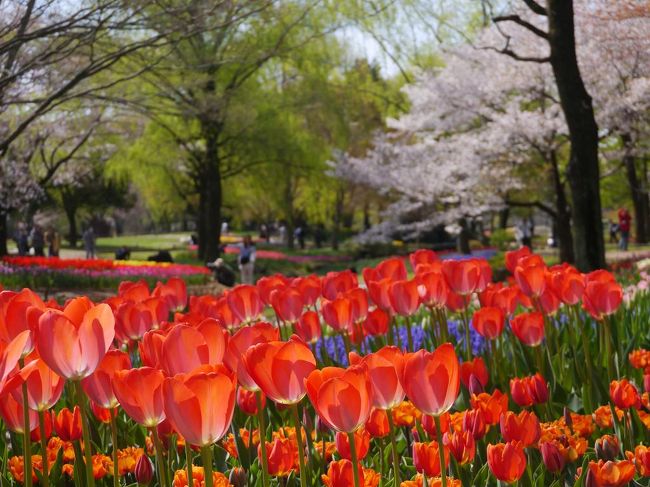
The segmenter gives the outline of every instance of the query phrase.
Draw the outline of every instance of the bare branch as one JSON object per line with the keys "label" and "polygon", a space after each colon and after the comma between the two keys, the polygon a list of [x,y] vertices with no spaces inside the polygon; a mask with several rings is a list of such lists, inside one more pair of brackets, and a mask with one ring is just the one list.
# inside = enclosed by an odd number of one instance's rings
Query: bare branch
{"label": "bare branch", "polygon": [[525,28],[534,34],[543,39],[548,40],[549,38],[548,33],[544,31],[527,21],[523,19],[518,15],[512,14],[514,15],[497,16],[492,18],[493,22],[497,23],[502,22],[512,22],[517,24]]}

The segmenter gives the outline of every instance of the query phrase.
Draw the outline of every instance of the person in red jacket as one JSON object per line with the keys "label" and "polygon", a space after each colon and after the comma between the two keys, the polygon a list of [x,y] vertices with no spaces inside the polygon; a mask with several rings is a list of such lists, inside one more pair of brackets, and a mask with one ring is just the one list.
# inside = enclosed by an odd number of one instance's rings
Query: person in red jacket
{"label": "person in red jacket", "polygon": [[632,217],[626,208],[621,208],[618,212],[619,228],[621,235],[619,243],[619,248],[625,251],[628,249],[629,239],[631,224]]}

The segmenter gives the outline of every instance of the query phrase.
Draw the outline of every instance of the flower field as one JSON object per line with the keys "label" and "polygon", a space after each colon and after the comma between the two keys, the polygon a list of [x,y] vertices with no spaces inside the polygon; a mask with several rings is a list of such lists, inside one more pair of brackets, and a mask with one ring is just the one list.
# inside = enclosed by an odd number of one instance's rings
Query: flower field
{"label": "flower field", "polygon": [[362,271],[362,279],[349,271],[288,279],[280,274],[260,279],[255,286],[241,285],[221,295],[188,296],[184,281],[175,277],[152,288],[145,280],[121,282],[115,295],[98,304],[81,295],[62,305],[43,301],[30,290],[0,293],[0,415],[7,433],[0,438],[2,485],[81,486],[333,486],[493,486],[497,485],[603,487],[647,485],[650,478],[650,363],[649,338],[650,298],[646,284],[620,285],[608,270],[582,274],[567,264],[547,268],[542,259],[524,248],[507,254],[508,282],[493,283],[491,268],[484,259],[441,260],[434,252],[420,249],[405,259],[391,258]]}
{"label": "flower field", "polygon": [[7,287],[17,287],[69,289],[115,289],[124,279],[143,279],[152,285],[158,280],[173,277],[183,277],[191,283],[204,283],[210,272],[206,267],[182,264],[162,263],[147,261],[122,261],[106,259],[62,259],[54,257],[35,257],[5,256],[0,263],[0,281]]}

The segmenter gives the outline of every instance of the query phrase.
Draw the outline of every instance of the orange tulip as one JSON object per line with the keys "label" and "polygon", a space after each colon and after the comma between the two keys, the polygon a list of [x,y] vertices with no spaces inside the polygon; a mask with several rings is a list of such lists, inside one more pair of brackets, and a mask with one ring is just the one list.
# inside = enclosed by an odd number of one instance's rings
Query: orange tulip
{"label": "orange tulip", "polygon": [[410,280],[402,280],[393,282],[389,289],[389,296],[392,308],[397,314],[404,316],[411,316],[416,313],[420,306],[420,297],[418,287],[418,282],[414,279]]}
{"label": "orange tulip", "polygon": [[324,321],[335,330],[338,332],[349,332],[353,329],[354,319],[353,310],[351,300],[347,297],[342,295],[331,301],[327,300],[323,300],[321,310]]}
{"label": "orange tulip", "polygon": [[56,373],[62,377],[72,380],[80,380],[92,374],[97,367],[112,344],[115,334],[115,319],[111,308],[105,304],[93,305],[86,297],[72,299],[66,306],[63,312],[53,310],[49,310],[42,314],[39,320],[36,342],[39,354],[45,363]]}
{"label": "orange tulip", "polygon": [[[268,464],[268,473],[272,476],[287,476],[297,469],[297,448],[294,441],[288,438],[277,437],[271,442],[266,442],[266,448]],[[262,450],[261,445],[258,445],[258,458],[262,463]]]}
{"label": "orange tulip", "polygon": [[551,285],[554,292],[563,303],[570,305],[574,305],[581,301],[584,292],[586,284],[584,276],[572,266],[566,265],[555,266],[550,269],[551,273]]}
{"label": "orange tulip", "polygon": [[[203,467],[194,466],[192,472],[193,486],[202,487],[206,485],[205,482],[206,475]],[[187,470],[175,470],[172,487],[188,487],[188,474]],[[231,485],[227,477],[223,473],[212,471],[212,485],[215,487],[230,487]]]}
{"label": "orange tulip", "polygon": [[290,287],[274,290],[271,294],[271,304],[276,314],[281,321],[291,323],[296,322],[300,317],[305,304],[305,302],[300,291],[297,289]]}
{"label": "orange tulip", "polygon": [[160,368],[163,344],[170,329],[163,330],[159,329],[157,330],[152,330],[144,334],[142,340],[138,342],[138,349],[142,364],[142,365],[154,368]]}
{"label": "orange tulip", "polygon": [[633,407],[638,409],[641,405],[641,399],[637,388],[626,379],[619,380],[621,381],[614,380],[610,383],[609,392],[611,401],[620,409],[627,409]]}
{"label": "orange tulip", "polygon": [[32,339],[31,338],[32,333],[28,330],[25,330],[14,337],[10,342],[0,341],[0,393],[2,393],[3,388],[8,377],[16,367],[21,357],[25,353],[31,348]]}
{"label": "orange tulip", "polygon": [[450,289],[441,271],[430,271],[416,276],[418,284],[418,290],[421,301],[424,305],[430,308],[440,308],[445,307],[450,290]]}
{"label": "orange tulip", "polygon": [[18,402],[23,401],[21,386],[26,383],[27,397],[27,403],[29,408],[36,411],[47,411],[55,405],[61,396],[65,384],[65,380],[53,372],[40,358],[32,356],[23,368],[6,385]]}
{"label": "orange tulip", "polygon": [[437,348],[433,353],[422,350],[405,356],[405,363],[402,378],[402,384],[406,394],[419,410],[426,414],[438,416],[447,411],[452,407],[458,396],[460,387],[460,366],[453,345],[446,343]]}
{"label": "orange tulip", "polygon": [[404,357],[402,352],[398,347],[390,346],[386,346],[374,353],[369,354],[362,358],[351,354],[350,361],[351,364],[362,363],[366,367],[372,390],[372,398],[373,406],[380,409],[391,409],[397,406],[404,400],[405,394],[404,390],[401,384],[401,378],[404,366]]}
{"label": "orange tulip", "polygon": [[508,442],[510,443],[489,444],[487,447],[487,455],[488,465],[493,475],[499,480],[509,483],[518,481],[524,473],[526,466],[526,457],[522,445],[517,442]]}
{"label": "orange tulip", "polygon": [[[327,475],[323,474],[321,477],[323,484],[327,487],[350,487],[354,485],[353,475],[354,474],[352,461],[345,459],[336,461],[332,461],[329,465]],[[357,468],[360,485],[364,485],[364,474],[363,469],[360,463],[358,463]]]}
{"label": "orange tulip", "polygon": [[516,337],[523,343],[528,346],[534,347],[540,345],[544,338],[544,316],[538,312],[533,312],[531,313],[523,313],[513,317],[510,322],[511,328]]}
{"label": "orange tulip", "polygon": [[[0,395],[0,415],[4,421],[6,428],[20,434],[24,434],[25,430],[24,411],[22,397],[20,400],[16,400],[13,394],[6,392]],[[30,430],[33,429],[38,429],[38,424],[39,420],[37,412],[29,408],[28,409]]]}
{"label": "orange tulip", "polygon": [[283,288],[289,285],[289,279],[279,273],[271,276],[265,276],[259,279],[256,284],[260,297],[265,304],[271,305],[271,295],[274,290]]}
{"label": "orange tulip", "polygon": [[539,298],[546,288],[546,278],[548,270],[542,262],[541,264],[536,260],[529,263],[530,256],[526,258],[521,259],[514,272],[515,281],[523,293],[528,296],[534,298]]}
{"label": "orange tulip", "polygon": [[497,307],[482,307],[475,312],[472,319],[472,325],[477,332],[486,339],[492,340],[498,338],[502,333],[505,321],[505,317],[503,311]]}
{"label": "orange tulip", "polygon": [[622,487],[628,485],[635,475],[635,468],[634,463],[628,460],[614,461],[606,461],[600,460],[597,462],[591,461],[588,466],[588,470],[586,478],[585,485],[599,487]]}
{"label": "orange tulip", "polygon": [[138,281],[122,281],[118,287],[118,296],[127,301],[140,302],[151,296],[147,282],[142,279]]}
{"label": "orange tulip", "polygon": [[[441,475],[441,470],[439,448],[438,442],[433,441],[429,443],[414,442],[412,452],[413,458],[413,462],[417,472],[426,474],[429,477],[433,477]],[[444,468],[446,469],[449,464],[449,450],[443,445],[443,449],[445,464]]]}
{"label": "orange tulip", "polygon": [[260,389],[274,402],[282,404],[298,404],[306,394],[305,380],[316,367],[316,360],[309,347],[296,336],[292,336],[289,342],[272,341],[255,345],[246,352],[244,359],[247,372]]}
{"label": "orange tulip", "polygon": [[290,285],[297,289],[302,296],[305,306],[313,306],[321,296],[322,291],[321,278],[313,274],[307,276],[295,278]]}
{"label": "orange tulip", "polygon": [[322,335],[322,330],[319,316],[317,312],[312,310],[308,310],[301,315],[295,326],[296,333],[304,342],[313,344],[317,342]]}
{"label": "orange tulip", "polygon": [[188,373],[202,365],[214,365],[222,363],[227,345],[227,334],[215,319],[208,318],[195,328],[183,324],[176,325],[170,330],[162,346],[161,355],[161,367],[170,376],[182,373]]}
{"label": "orange tulip", "polygon": [[349,270],[327,273],[322,279],[322,294],[324,298],[331,301],[337,298],[339,294],[344,293],[351,289],[358,287],[358,281],[356,273]]}
{"label": "orange tulip", "polygon": [[264,304],[262,301],[257,287],[253,285],[238,285],[229,292],[227,296],[227,301],[228,305],[237,319],[243,323],[248,323],[255,320],[263,312]]}
{"label": "orange tulip", "polygon": [[211,445],[221,439],[228,431],[233,417],[237,384],[235,374],[221,365],[206,365],[189,374],[179,374],[165,380],[163,386],[164,407],[165,415],[170,421],[175,429],[189,444],[202,447]]}
{"label": "orange tulip", "polygon": [[639,474],[644,477],[650,477],[650,448],[646,446],[642,445],[635,446],[634,452],[626,452],[626,456],[628,457],[628,460],[634,461],[636,467]]}
{"label": "orange tulip", "polygon": [[540,422],[536,415],[532,412],[524,410],[518,414],[508,411],[502,414],[500,420],[500,429],[503,439],[507,442],[511,442],[516,441],[521,443],[523,447],[528,447],[536,444],[541,435]]}
{"label": "orange tulip", "polygon": [[262,322],[254,325],[242,328],[238,331],[229,339],[228,344],[224,358],[225,365],[231,370],[236,372],[239,384],[246,389],[255,391],[260,389],[247,370],[244,358],[245,353],[256,344],[267,342],[276,341],[279,339],[279,330],[270,323]]}
{"label": "orange tulip", "polygon": [[109,350],[93,374],[82,380],[82,387],[91,400],[103,408],[108,409],[116,408],[119,404],[117,399],[113,391],[112,382],[113,377],[116,371],[123,370],[131,368],[131,362],[128,354],[119,350]]}
{"label": "orange tulip", "polygon": [[387,413],[385,410],[374,408],[371,412],[369,418],[364,427],[373,438],[383,438],[387,436],[390,431]]}
{"label": "orange tulip", "polygon": [[68,408],[63,408],[57,413],[52,412],[53,426],[55,431],[62,441],[76,441],[82,438],[82,430],[81,415],[79,407],[75,406],[72,413]]}
{"label": "orange tulip", "polygon": [[[437,427],[433,416],[427,415],[426,414],[422,416],[421,421],[422,428],[432,437],[435,438],[437,435]],[[451,415],[447,412],[439,416],[441,436],[450,431],[451,425]]]}
{"label": "orange tulip", "polygon": [[460,364],[460,375],[461,381],[465,387],[469,389],[470,380],[473,375],[484,388],[487,384],[489,379],[489,374],[485,363],[482,357],[476,357],[471,361],[467,361]]}
{"label": "orange tulip", "polygon": [[[364,459],[368,454],[370,446],[370,433],[363,428],[360,428],[354,432],[356,454],[359,461]],[[336,448],[342,458],[352,460],[351,455],[349,440],[347,433],[337,432],[335,436],[335,440]]]}
{"label": "orange tulip", "polygon": [[365,279],[369,295],[373,303],[380,309],[388,313],[394,313],[390,296],[390,289],[393,282],[388,278],[377,280],[371,280]]}
{"label": "orange tulip", "polygon": [[120,404],[127,414],[136,422],[148,428],[155,427],[165,419],[165,412],[163,406],[163,384],[165,377],[162,371],[148,367],[143,367],[134,369],[115,371],[113,378],[113,391]]}
{"label": "orange tulip", "polygon": [[[9,343],[25,331],[30,331],[35,332],[38,327],[38,321],[42,313],[46,310],[46,306],[38,295],[29,289],[24,289],[19,292],[4,291],[0,292],[0,342]],[[34,348],[34,344],[31,339],[25,347],[24,354],[29,352]]]}
{"label": "orange tulip", "polygon": [[476,445],[475,440],[470,431],[460,431],[456,432],[449,432],[445,433],[443,443],[449,450],[457,462],[462,465],[473,462],[476,451]]}
{"label": "orange tulip", "polygon": [[472,409],[481,409],[483,419],[487,425],[493,425],[498,423],[502,413],[508,410],[508,396],[497,389],[495,389],[492,394],[482,393],[470,396],[470,402]]}
{"label": "orange tulip", "polygon": [[140,302],[135,302],[127,301],[122,303],[115,312],[116,322],[116,333],[122,342],[130,340],[138,341],[148,331],[156,327],[167,318],[169,309],[167,303],[163,298],[153,297]]}
{"label": "orange tulip", "polygon": [[622,302],[623,298],[623,294],[621,286],[617,282],[607,281],[602,282],[593,280],[587,282],[583,296],[583,308],[593,317],[597,320],[601,320],[606,316],[615,313]]}
{"label": "orange tulip", "polygon": [[[355,431],[367,421],[372,407],[372,391],[366,368],[362,365],[355,365],[341,372],[331,369],[326,372],[314,371],[306,381],[311,389],[310,399],[321,419],[335,430],[348,433]],[[319,384],[322,379],[326,380]]]}
{"label": "orange tulip", "polygon": [[[312,404],[316,404],[318,400],[318,393],[323,383],[332,378],[340,377],[344,374],[345,369],[338,367],[324,367],[321,369],[316,369],[310,373],[305,382],[307,394]],[[332,426],[326,423],[328,428],[332,428]],[[320,421],[324,420],[321,416]]]}
{"label": "orange tulip", "polygon": [[481,265],[474,259],[467,259],[463,260],[447,260],[442,262],[442,272],[450,288],[453,292],[463,296],[469,295],[477,290],[483,279]]}
{"label": "orange tulip", "polygon": [[363,329],[368,335],[375,336],[382,336],[387,333],[390,319],[389,315],[383,310],[379,308],[376,308],[369,312],[367,317],[363,324]]}

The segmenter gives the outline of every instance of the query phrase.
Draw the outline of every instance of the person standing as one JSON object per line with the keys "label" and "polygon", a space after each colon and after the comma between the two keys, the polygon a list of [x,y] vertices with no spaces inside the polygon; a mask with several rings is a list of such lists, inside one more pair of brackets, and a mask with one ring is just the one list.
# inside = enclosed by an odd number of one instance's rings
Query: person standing
{"label": "person standing", "polygon": [[31,246],[34,250],[34,256],[44,256],[44,247],[45,243],[44,236],[41,226],[35,223],[30,233]]}
{"label": "person standing", "polygon": [[15,238],[18,250],[18,254],[21,256],[29,255],[29,237],[26,224],[23,222],[19,222]]}
{"label": "person standing", "polygon": [[246,235],[243,240],[238,257],[238,264],[241,275],[241,282],[244,284],[254,284],[254,266],[256,254],[256,250],[251,238],[250,235]]}
{"label": "person standing", "polygon": [[629,243],[629,238],[631,226],[631,222],[632,218],[630,214],[626,208],[621,208],[618,213],[618,217],[619,223],[618,225],[620,233],[619,248],[622,250],[627,251]]}
{"label": "person standing", "polygon": [[56,229],[52,228],[49,233],[50,233],[50,240],[48,243],[48,252],[50,257],[59,257],[60,250],[61,244],[61,237],[59,233]]}
{"label": "person standing", "polygon": [[95,244],[96,242],[94,230],[90,225],[84,232],[82,236],[83,241],[86,254],[86,259],[93,259],[96,257],[95,252]]}

